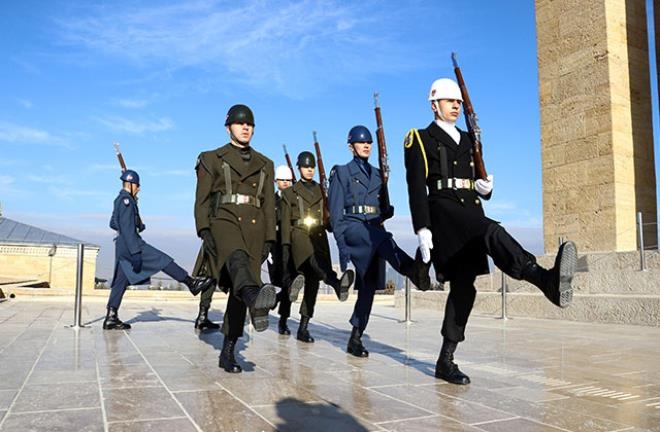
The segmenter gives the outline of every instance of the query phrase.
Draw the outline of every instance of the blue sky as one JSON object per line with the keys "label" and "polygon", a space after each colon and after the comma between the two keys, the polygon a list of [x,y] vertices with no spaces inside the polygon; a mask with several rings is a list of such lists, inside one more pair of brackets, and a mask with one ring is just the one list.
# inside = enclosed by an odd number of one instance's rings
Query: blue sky
{"label": "blue sky", "polygon": [[410,1],[186,1],[27,1],[0,4],[0,200],[6,217],[102,245],[97,274],[109,277],[114,253],[108,221],[119,186],[119,169],[111,143],[119,142],[128,166],[141,174],[140,208],[147,227],[143,238],[174,256],[184,267],[191,268],[199,242],[195,234],[193,212],[195,177],[193,168],[198,154],[228,142],[223,123],[227,108],[236,103],[248,104],[255,113],[256,126],[253,146],[279,164],[285,163],[281,144],[286,144],[293,159],[302,150],[313,150],[312,130],[318,133],[326,168],[350,160],[345,137],[351,126],[362,123],[374,131],[373,92],[379,91],[391,169],[390,192],[397,216],[387,226],[410,252],[415,243],[410,222],[402,160],[402,140],[409,127],[425,127],[432,119],[426,96],[433,79],[453,75],[450,53],[456,51],[482,128],[486,166],[496,179],[493,199],[485,206],[490,217],[500,221],[534,252],[542,253],[542,213],[540,139],[534,1],[496,2],[485,0],[466,2]]}

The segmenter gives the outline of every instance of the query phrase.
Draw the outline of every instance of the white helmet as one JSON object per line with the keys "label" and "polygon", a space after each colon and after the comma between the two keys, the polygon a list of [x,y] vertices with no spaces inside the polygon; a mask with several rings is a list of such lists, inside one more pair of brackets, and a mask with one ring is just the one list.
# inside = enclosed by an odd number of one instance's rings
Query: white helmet
{"label": "white helmet", "polygon": [[276,168],[275,175],[275,179],[278,180],[292,180],[293,176],[291,171],[289,167],[285,165],[281,165]]}
{"label": "white helmet", "polygon": [[431,101],[442,99],[463,100],[460,88],[456,82],[451,79],[447,78],[442,78],[434,81],[429,92],[429,96],[428,100]]}

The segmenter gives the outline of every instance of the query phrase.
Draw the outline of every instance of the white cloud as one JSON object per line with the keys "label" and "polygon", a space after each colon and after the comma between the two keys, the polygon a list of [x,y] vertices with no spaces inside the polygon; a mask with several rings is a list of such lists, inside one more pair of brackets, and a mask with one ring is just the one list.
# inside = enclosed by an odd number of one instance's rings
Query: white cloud
{"label": "white cloud", "polygon": [[45,130],[33,128],[12,123],[0,121],[0,141],[21,144],[35,144],[67,148],[71,148],[71,146],[67,139],[63,137],[55,135]]}
{"label": "white cloud", "polygon": [[[195,68],[206,72],[211,76],[243,83],[257,89],[297,96],[311,92],[315,93],[337,82],[353,82],[370,76],[374,73],[391,74],[419,66],[427,57],[419,40],[404,42],[409,29],[420,17],[428,17],[431,7],[422,3],[405,4],[391,3],[385,9],[379,1],[350,2],[305,0],[293,2],[252,0],[232,3],[209,1],[176,2],[165,5],[116,8],[84,6],[80,13],[68,15],[59,19],[62,42],[68,45],[124,58],[141,67],[152,68],[165,73],[185,68]],[[437,16],[443,12],[443,6],[435,4],[432,9]],[[443,40],[434,44],[435,49],[442,49]]]}
{"label": "white cloud", "polygon": [[112,130],[127,132],[135,134],[141,134],[147,132],[160,132],[172,129],[174,127],[174,123],[171,119],[164,117],[154,120],[134,120],[122,117],[114,116],[106,116],[102,117],[98,117],[95,119]]}
{"label": "white cloud", "polygon": [[33,105],[31,101],[27,99],[18,98],[17,101],[22,107],[28,109],[32,108]]}
{"label": "white cloud", "polygon": [[120,99],[116,100],[117,105],[118,105],[124,108],[135,109],[142,108],[148,105],[148,101],[144,99]]}

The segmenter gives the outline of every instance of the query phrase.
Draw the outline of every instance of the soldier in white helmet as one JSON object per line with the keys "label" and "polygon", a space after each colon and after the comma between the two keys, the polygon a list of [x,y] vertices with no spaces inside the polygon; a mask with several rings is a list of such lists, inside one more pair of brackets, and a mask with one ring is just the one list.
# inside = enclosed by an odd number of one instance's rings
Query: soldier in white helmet
{"label": "soldier in white helmet", "polygon": [[[280,316],[278,324],[278,333],[281,335],[290,335],[291,332],[288,326],[287,321],[290,316],[292,302],[296,301],[300,291],[304,286],[304,277],[302,274],[297,276],[293,281],[287,280],[287,275],[295,274],[295,268],[291,259],[286,263],[283,262],[282,248],[282,239],[280,227],[281,223],[281,206],[282,194],[284,190],[292,186],[293,182],[293,175],[291,169],[285,165],[281,165],[276,168],[275,175],[275,182],[276,186],[275,197],[276,225],[276,241],[271,251],[271,256],[268,262],[268,270],[271,283],[282,288],[276,297],[276,304],[273,309],[279,304],[278,313]],[[287,268],[285,272],[285,265]]]}
{"label": "soldier in white helmet", "polygon": [[418,237],[420,251],[425,262],[432,261],[438,277],[450,283],[442,329],[443,341],[435,372],[436,377],[455,384],[467,384],[471,381],[452,360],[458,343],[465,339],[465,328],[477,294],[474,284],[477,275],[489,273],[487,256],[491,257],[497,267],[513,278],[530,282],[539,288],[551,302],[560,307],[567,307],[572,299],[571,283],[577,260],[576,245],[571,241],[561,245],[553,268],[549,270],[540,267],[532,254],[527,251],[495,221],[486,217],[480,200],[491,198],[494,178],[476,179],[472,154],[473,140],[469,134],[457,128],[456,123],[461,111],[463,99],[459,86],[452,79],[442,78],[432,83],[428,98],[435,119],[424,129],[413,129],[408,132],[404,144],[405,166],[413,228]]}

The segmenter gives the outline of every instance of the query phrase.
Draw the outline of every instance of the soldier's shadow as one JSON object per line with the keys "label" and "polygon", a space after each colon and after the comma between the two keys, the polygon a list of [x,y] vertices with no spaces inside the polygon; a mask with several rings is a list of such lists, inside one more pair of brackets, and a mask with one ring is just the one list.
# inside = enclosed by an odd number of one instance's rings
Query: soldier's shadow
{"label": "soldier's shadow", "polygon": [[152,307],[150,310],[142,311],[135,316],[129,319],[126,323],[145,322],[170,321],[174,321],[192,323],[194,322],[194,320],[188,319],[183,319],[178,317],[162,315],[162,309]]}
{"label": "soldier's shadow", "polygon": [[277,414],[280,421],[276,426],[276,430],[284,432],[291,431],[312,430],[322,432],[327,431],[358,432],[366,432],[369,430],[363,426],[351,415],[338,406],[328,402],[306,402],[292,397],[288,397],[278,401],[276,405]]}
{"label": "soldier's shadow", "polygon": [[[418,359],[410,355],[406,350],[387,344],[383,343],[371,338],[368,333],[364,333],[361,339],[363,344],[369,353],[369,357],[373,357],[376,354],[386,356],[402,364],[403,366],[415,369],[427,375],[434,376],[435,370],[435,360],[430,363],[426,360]],[[348,357],[358,361],[362,358],[355,357],[346,351],[351,332],[342,327],[338,327],[327,324],[310,323],[308,327],[313,336],[319,340],[324,340],[340,348]]]}

